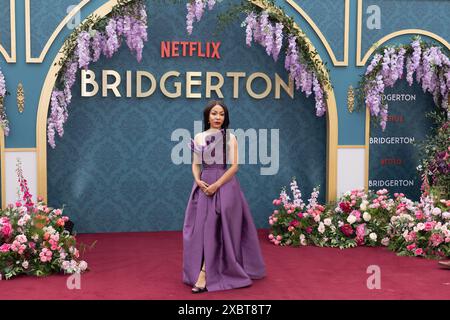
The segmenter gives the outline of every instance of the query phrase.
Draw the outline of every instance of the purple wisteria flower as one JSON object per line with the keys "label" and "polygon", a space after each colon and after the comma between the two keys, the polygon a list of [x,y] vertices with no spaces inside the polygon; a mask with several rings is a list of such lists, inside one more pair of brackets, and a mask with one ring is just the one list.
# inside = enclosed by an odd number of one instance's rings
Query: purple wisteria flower
{"label": "purple wisteria flower", "polygon": [[76,54],[78,57],[78,62],[79,68],[82,68],[87,69],[91,60],[90,53],[90,35],[87,31],[83,31],[78,35],[77,42]]}
{"label": "purple wisteria flower", "polygon": [[411,45],[413,49],[413,54],[407,58],[407,63],[406,67],[407,71],[407,75],[406,78],[410,86],[412,85],[413,81],[413,75],[416,71],[420,64],[422,51],[421,49],[420,42],[419,40],[414,40]]}
{"label": "purple wisteria flower", "polygon": [[246,26],[246,44],[249,48],[251,45],[251,43],[253,39],[253,33],[256,28],[257,24],[256,15],[254,12],[250,12],[252,13],[248,14],[243,24],[243,26]]}
{"label": "purple wisteria flower", "polygon": [[1,70],[0,71],[0,96],[3,97],[5,96],[6,92],[6,87],[5,78]]}
{"label": "purple wisteria flower", "polygon": [[120,45],[119,39],[116,32],[116,22],[114,18],[110,19],[106,27],[106,36],[107,40],[106,41],[103,49],[103,53],[106,57],[111,58],[115,52],[119,49]]}
{"label": "purple wisteria flower", "polygon": [[206,4],[203,0],[195,0],[195,3],[194,8],[195,8],[194,13],[195,11],[195,16],[198,22],[201,20]]}
{"label": "purple wisteria flower", "polygon": [[[411,44],[411,48],[410,53],[403,47],[396,48],[392,47],[384,49],[383,54],[376,54],[373,58],[365,73],[366,76],[372,76],[376,79],[367,81],[364,88],[366,104],[369,108],[371,115],[380,117],[380,124],[383,130],[385,130],[387,121],[388,111],[388,106],[381,98],[385,88],[394,86],[396,81],[403,78],[404,69],[406,64],[406,79],[409,85],[412,85],[414,72],[416,75],[416,80],[422,87],[423,91],[432,94],[435,104],[439,106],[440,102],[443,109],[448,110],[449,79],[450,61],[449,57],[444,54],[439,46],[431,46],[424,49],[419,39],[415,39]],[[381,70],[376,74],[372,74],[377,66],[381,66]]]}
{"label": "purple wisteria flower", "polygon": [[316,106],[315,105],[316,111],[316,116],[320,117],[324,115],[326,110],[325,103],[323,99],[323,90],[316,76],[314,74],[313,79],[313,88],[315,96]]}
{"label": "purple wisteria flower", "polygon": [[[0,115],[0,125],[4,131],[4,135],[8,137],[10,129],[9,127],[9,123],[3,104],[2,109]],[[0,71],[0,97],[4,98],[6,94],[6,85],[5,78],[1,70]],[[4,100],[3,103],[4,105]]]}
{"label": "purple wisteria flower", "polygon": [[208,10],[212,10],[217,2],[214,0],[193,0],[186,4],[187,11],[186,20],[186,29],[189,35],[191,35],[193,30],[193,25],[194,19],[195,17],[198,23],[201,19],[204,13],[206,6],[208,7]]}
{"label": "purple wisteria flower", "polygon": [[97,31],[96,31],[95,35],[92,38],[91,46],[93,50],[92,62],[94,62],[98,61],[101,55],[102,49],[104,45],[104,40],[105,42],[104,36],[101,32]]}
{"label": "purple wisteria flower", "polygon": [[283,28],[284,28],[283,24],[278,22],[278,23],[275,24],[275,32],[274,30],[275,36],[275,43],[273,47],[272,55],[274,59],[274,61],[277,61],[278,59],[279,53],[280,53],[283,41]]}
{"label": "purple wisteria flower", "polygon": [[50,107],[51,107],[50,114],[47,123],[48,142],[52,148],[55,148],[55,131],[61,138],[65,132],[63,126],[68,118],[68,106],[72,99],[71,89],[76,80],[76,76],[78,68],[88,68],[90,61],[94,62],[98,61],[102,54],[109,58],[119,50],[123,36],[131,52],[135,52],[139,63],[142,59],[142,51],[144,46],[144,42],[148,40],[147,29],[147,15],[145,5],[140,2],[136,5],[132,5],[130,14],[112,16],[108,21],[104,32],[97,30],[91,28],[89,32],[85,31],[80,32],[76,40],[77,44],[72,59],[65,63],[65,71],[62,76],[63,84],[63,89],[61,90],[55,87],[52,92]]}
{"label": "purple wisteria flower", "polygon": [[193,30],[193,24],[195,16],[195,7],[193,4],[189,3],[188,2],[186,6],[187,8],[186,23],[187,27],[187,31],[189,35],[191,35]]}

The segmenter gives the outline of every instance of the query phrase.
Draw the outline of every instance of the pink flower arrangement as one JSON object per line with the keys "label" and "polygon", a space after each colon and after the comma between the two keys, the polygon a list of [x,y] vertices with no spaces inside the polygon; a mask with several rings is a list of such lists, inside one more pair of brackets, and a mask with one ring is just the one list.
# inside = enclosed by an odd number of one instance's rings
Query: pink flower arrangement
{"label": "pink flower arrangement", "polygon": [[[37,204],[31,201],[32,196],[29,192],[25,182],[22,189],[23,195],[19,194],[21,201],[8,205],[6,209],[0,211],[0,273],[2,277],[8,279],[16,275],[23,274],[42,276],[57,272],[64,272],[68,273],[81,272],[87,269],[87,263],[79,259],[80,253],[76,246],[76,238],[64,229],[64,223],[70,219],[63,215],[63,209],[54,209],[47,206],[42,202],[43,198],[39,197]],[[19,181],[27,181],[23,177],[20,161],[17,162]],[[70,264],[70,269],[64,269],[63,265],[68,260]]]}

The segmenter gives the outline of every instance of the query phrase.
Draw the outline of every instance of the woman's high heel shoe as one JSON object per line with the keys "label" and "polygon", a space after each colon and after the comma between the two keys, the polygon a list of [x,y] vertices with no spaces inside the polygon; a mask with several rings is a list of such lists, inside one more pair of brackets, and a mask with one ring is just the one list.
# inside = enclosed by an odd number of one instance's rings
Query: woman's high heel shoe
{"label": "woman's high heel shoe", "polygon": [[207,292],[208,291],[206,287],[206,286],[202,288],[203,287],[199,287],[195,286],[192,289],[192,293],[196,294],[197,293]]}
{"label": "woman's high heel shoe", "polygon": [[[195,285],[194,286],[192,289],[192,293],[200,293],[208,291],[206,287],[206,285],[203,287],[199,287]],[[203,270],[200,271],[205,273],[205,270],[201,269]]]}

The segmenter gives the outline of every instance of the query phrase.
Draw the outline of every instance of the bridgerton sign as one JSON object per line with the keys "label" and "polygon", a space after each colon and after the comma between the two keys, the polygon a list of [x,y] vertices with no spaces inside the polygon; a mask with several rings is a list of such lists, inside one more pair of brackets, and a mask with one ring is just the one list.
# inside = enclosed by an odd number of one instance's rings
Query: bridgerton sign
{"label": "bridgerton sign", "polygon": [[[294,86],[293,82],[290,78],[285,82],[276,72],[273,77],[261,72],[255,72],[248,74],[245,72],[227,72],[224,74],[212,71],[188,71],[183,74],[178,71],[167,71],[159,77],[148,71],[144,70],[139,70],[135,71],[127,70],[124,75],[114,70],[103,70],[97,74],[91,70],[82,70],[81,75],[81,97],[90,97],[98,95],[105,97],[113,96],[118,97],[134,97],[143,98],[152,96],[158,88],[164,96],[171,98],[178,98],[183,95],[187,98],[211,98],[213,91],[219,98],[232,97],[236,99],[240,97],[240,85],[242,80],[245,84],[246,94],[255,99],[263,99],[271,95],[276,99],[280,99],[282,90],[286,92],[291,99],[294,99]],[[263,90],[260,92],[255,92],[253,88],[253,83],[262,81]],[[224,94],[223,87],[226,81],[230,81],[232,90]],[[120,90],[123,86],[122,82],[125,82],[125,90]]]}

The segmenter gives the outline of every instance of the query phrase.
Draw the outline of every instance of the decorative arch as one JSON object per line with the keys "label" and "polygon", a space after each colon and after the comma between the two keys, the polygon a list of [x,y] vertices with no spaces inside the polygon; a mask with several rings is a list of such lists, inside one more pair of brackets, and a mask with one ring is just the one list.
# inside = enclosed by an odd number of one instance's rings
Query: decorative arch
{"label": "decorative arch", "polygon": [[[409,34],[418,35],[422,35],[426,36],[435,40],[441,44],[445,47],[450,50],[450,43],[445,40],[445,39],[434,33],[426,30],[418,29],[404,29],[389,34],[385,36],[376,42],[376,45],[372,46],[367,52],[361,62],[360,59],[361,39],[358,35],[357,66],[365,66],[367,62],[374,52],[379,47],[384,43],[392,39],[400,36]],[[365,154],[365,190],[368,191],[369,189],[369,171],[370,149],[370,130],[372,117],[370,115],[370,110],[368,105],[366,105],[365,110],[365,144],[364,146],[366,151]],[[361,31],[358,25],[358,33]],[[450,95],[448,101],[450,106]],[[402,79],[401,81],[406,81],[406,79]]]}
{"label": "decorative arch", "polygon": [[414,34],[423,35],[433,39],[440,43],[450,50],[450,43],[445,40],[445,39],[434,33],[426,30],[418,29],[406,29],[393,32],[383,37],[374,43],[374,45],[367,51],[361,60],[361,31],[360,27],[362,26],[358,22],[358,30],[357,53],[357,66],[364,66],[367,62],[376,49],[386,42],[392,39],[402,35]]}
{"label": "decorative arch", "polygon": [[[52,64],[48,72],[43,85],[40,96],[37,114],[36,125],[37,183],[37,191],[39,196],[43,197],[45,202],[48,202],[47,195],[47,133],[46,128],[48,112],[52,90],[57,79],[57,74],[61,67],[57,62],[62,58],[64,54],[61,47]],[[326,114],[327,120],[327,133],[326,182],[327,186],[326,191],[326,202],[333,201],[337,198],[337,156],[338,134],[338,122],[336,101],[333,88],[330,86],[323,86],[326,93],[326,97],[327,110]],[[110,0],[92,13],[100,18],[109,14],[112,10],[114,6],[118,4],[118,0]],[[309,39],[307,39],[307,45],[310,51],[314,52],[315,48]],[[260,7],[264,8],[260,1],[256,0],[247,0]],[[325,66],[321,64],[322,71],[329,76]],[[322,60],[318,54],[315,58],[321,62]],[[301,30],[296,23],[295,28]]]}

